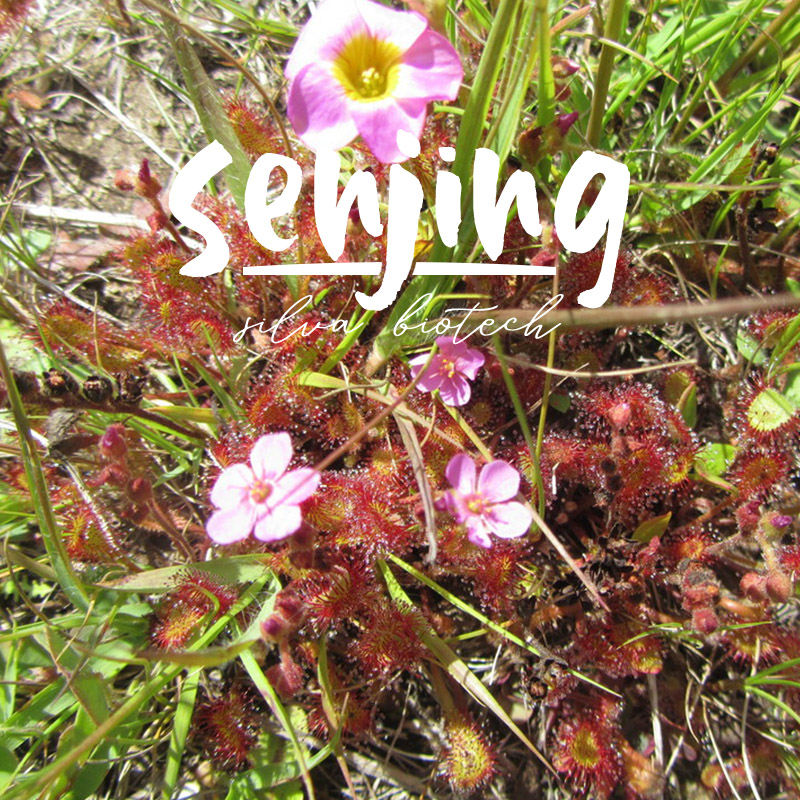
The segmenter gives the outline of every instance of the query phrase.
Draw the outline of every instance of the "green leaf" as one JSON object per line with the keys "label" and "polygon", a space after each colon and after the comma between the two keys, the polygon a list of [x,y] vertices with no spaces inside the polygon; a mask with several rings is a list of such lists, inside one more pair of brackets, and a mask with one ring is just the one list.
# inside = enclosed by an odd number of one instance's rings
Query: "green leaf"
{"label": "green leaf", "polygon": [[790,421],[795,413],[795,408],[789,400],[774,389],[767,388],[758,393],[748,407],[746,414],[748,423],[759,432],[769,432],[777,430]]}
{"label": "green leaf", "polygon": [[0,745],[0,789],[4,788],[12,779],[17,769],[18,761],[13,752],[7,747]]}
{"label": "green leaf", "polygon": [[692,430],[697,424],[697,387],[693,384],[683,397],[679,409],[686,425]]}
{"label": "green leaf", "polygon": [[[286,709],[258,663],[252,653],[246,652],[239,656],[242,664],[249,675],[253,683],[267,703],[273,713],[286,733],[291,744],[294,757],[302,777],[309,798],[314,798],[315,794],[309,771],[314,764],[305,746],[297,735],[297,721]],[[325,753],[330,754],[329,746]]]}
{"label": "green leaf", "polygon": [[784,396],[797,408],[800,408],[800,363],[796,363],[790,368],[786,370],[787,377],[783,392]]}
{"label": "green leaf", "polygon": [[162,799],[169,800],[173,795],[180,773],[180,767],[191,720],[193,714],[201,670],[196,669],[188,671],[181,684],[177,708],[174,716],[162,789]]}
{"label": "green leaf", "polygon": [[232,157],[232,164],[225,169],[231,193],[240,209],[244,209],[244,196],[251,165],[222,106],[219,88],[209,77],[188,39],[178,23],[166,14],[162,14],[162,22],[182,73],[186,88],[209,143],[215,140],[219,141]]}
{"label": "green leaf", "polygon": [[792,319],[792,320],[784,329],[774,347],[770,363],[769,372],[771,373],[797,344],[800,340],[800,313]]}
{"label": "green leaf", "polygon": [[766,354],[761,344],[755,337],[743,330],[738,330],[736,338],[736,344],[738,353],[747,361],[759,366],[764,364],[767,359]]}
{"label": "green leaf", "polygon": [[719,443],[709,443],[702,448],[697,454],[695,458],[695,467],[700,471],[715,477],[720,477],[724,475],[730,465],[733,461],[737,452],[737,448],[731,444]]}
{"label": "green leaf", "polygon": [[0,341],[0,372],[6,387],[9,404],[19,436],[19,444],[26,477],[37,516],[41,535],[53,568],[56,573],[60,586],[74,606],[84,610],[88,608],[88,600],[86,591],[73,567],[69,557],[53,510],[47,485],[36,445],[32,437],[27,415],[6,357],[4,346]]}
{"label": "green leaf", "polygon": [[560,412],[564,413],[569,410],[571,403],[569,395],[556,393],[552,393],[549,395],[548,402],[549,406]]}
{"label": "green leaf", "polygon": [[646,543],[650,542],[655,536],[660,536],[666,531],[672,516],[672,511],[663,515],[655,517],[645,521],[639,525],[632,535],[632,539],[637,542]]}
{"label": "green leaf", "polygon": [[188,570],[201,572],[217,577],[230,583],[239,584],[251,583],[265,574],[269,570],[258,555],[244,555],[221,558],[210,561],[143,571],[120,578],[100,582],[96,586],[122,592],[135,592],[148,594],[163,593],[175,588],[177,577]]}

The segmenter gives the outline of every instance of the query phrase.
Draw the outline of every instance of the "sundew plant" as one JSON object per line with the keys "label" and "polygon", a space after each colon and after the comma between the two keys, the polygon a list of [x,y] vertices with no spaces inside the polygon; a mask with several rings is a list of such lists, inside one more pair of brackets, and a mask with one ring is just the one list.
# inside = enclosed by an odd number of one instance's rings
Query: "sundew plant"
{"label": "sundew plant", "polygon": [[[600,0],[590,3],[543,0],[190,0],[0,1],[0,534],[0,786],[5,800],[430,798],[692,800],[800,798],[800,493],[800,0]],[[610,171],[581,184],[568,219],[560,189],[583,156],[629,175],[627,202],[614,207]],[[191,185],[186,165],[203,152],[223,161]],[[229,254],[218,269],[196,268],[215,239]],[[596,244],[578,247],[573,226],[600,220]],[[606,302],[589,304],[609,264],[615,269]],[[387,261],[414,267],[391,287]]]}

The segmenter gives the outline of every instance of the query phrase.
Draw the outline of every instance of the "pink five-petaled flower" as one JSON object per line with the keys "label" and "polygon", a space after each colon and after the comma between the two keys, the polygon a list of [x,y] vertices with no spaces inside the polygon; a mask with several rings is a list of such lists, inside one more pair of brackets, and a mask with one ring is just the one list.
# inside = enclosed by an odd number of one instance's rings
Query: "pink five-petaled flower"
{"label": "pink five-petaled flower", "polygon": [[250,464],[235,464],[227,468],[219,475],[211,492],[211,501],[218,509],[209,519],[205,527],[209,535],[217,544],[228,544],[247,538],[253,530],[257,539],[270,542],[285,538],[297,531],[303,522],[299,503],[313,494],[320,482],[320,474],[307,467],[286,472],[293,453],[291,440],[287,432],[264,435],[257,440],[250,454]]}
{"label": "pink five-petaled flower", "polygon": [[[424,392],[430,392],[438,389],[445,404],[453,406],[462,406],[470,400],[471,392],[468,380],[474,380],[485,361],[484,355],[477,349],[469,348],[464,341],[456,343],[454,337],[437,337],[436,342],[439,351],[432,357],[428,366],[417,384],[417,388]],[[428,360],[430,354],[425,354],[408,361],[415,379]]]}
{"label": "pink five-petaled flower", "polygon": [[370,0],[324,0],[300,33],[286,67],[289,84],[287,113],[295,131],[311,150],[339,150],[360,134],[376,158],[383,163],[401,162],[407,157],[397,147],[397,132],[403,129],[420,139],[429,101],[455,99],[464,73],[457,54],[444,37],[430,29],[426,20],[416,12],[398,11]]}
{"label": "pink five-petaled flower", "polygon": [[461,524],[466,525],[470,542],[488,549],[492,544],[489,533],[505,539],[523,536],[528,530],[532,521],[531,511],[523,504],[512,499],[518,494],[520,474],[506,461],[493,461],[482,468],[480,475],[476,477],[476,465],[468,455],[458,454],[450,461],[446,469],[446,477],[454,488],[444,495],[442,505]]}

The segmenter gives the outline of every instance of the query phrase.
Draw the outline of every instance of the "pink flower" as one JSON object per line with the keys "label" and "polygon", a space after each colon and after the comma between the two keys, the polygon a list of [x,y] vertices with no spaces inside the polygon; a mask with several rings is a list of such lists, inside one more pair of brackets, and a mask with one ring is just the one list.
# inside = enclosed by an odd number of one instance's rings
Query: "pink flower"
{"label": "pink flower", "polygon": [[[467,379],[474,380],[485,361],[484,355],[477,349],[469,348],[464,340],[456,344],[453,337],[439,337],[435,340],[440,351],[435,354],[416,387],[425,393],[438,389],[444,402],[448,405],[457,406],[463,405],[469,401],[472,392]],[[428,353],[409,360],[414,379],[428,360]]]}
{"label": "pink flower", "polygon": [[397,147],[397,131],[404,130],[420,139],[429,101],[455,99],[464,74],[457,53],[444,37],[429,29],[427,21],[417,13],[396,10],[370,0],[324,0],[299,35],[286,67],[289,84],[287,113],[296,132],[307,146],[314,150],[340,150],[360,134],[376,158],[383,163],[400,162],[406,158]]}
{"label": "pink flower", "polygon": [[504,538],[515,538],[525,535],[532,523],[532,514],[526,506],[513,500],[519,489],[520,477],[518,472],[506,461],[494,461],[484,466],[476,480],[476,465],[468,455],[459,454],[450,461],[446,469],[446,477],[454,488],[445,494],[441,505],[452,514],[457,521],[467,527],[469,540],[480,547],[490,548],[492,544],[489,533]]}
{"label": "pink flower", "polygon": [[209,535],[217,544],[227,544],[244,539],[253,531],[259,540],[270,542],[285,538],[299,529],[302,521],[300,503],[312,495],[320,481],[320,474],[309,468],[286,471],[293,454],[291,439],[287,433],[264,435],[256,441],[250,455],[250,464],[235,464],[227,468],[219,475],[211,492],[211,501],[219,509],[209,519],[205,527]]}

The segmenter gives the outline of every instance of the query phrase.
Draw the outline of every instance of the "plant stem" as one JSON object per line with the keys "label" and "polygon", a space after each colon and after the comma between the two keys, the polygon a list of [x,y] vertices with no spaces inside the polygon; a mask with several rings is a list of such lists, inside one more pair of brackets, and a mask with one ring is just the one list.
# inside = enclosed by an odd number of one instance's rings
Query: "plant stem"
{"label": "plant stem", "polygon": [[525,409],[522,403],[507,364],[498,334],[495,334],[492,339],[495,352],[500,363],[502,376],[507,388],[529,452],[534,473],[534,480],[537,492],[537,504],[544,512],[544,487],[531,429],[527,417]]}
{"label": "plant stem", "polygon": [[539,70],[537,124],[543,128],[551,123],[554,118],[554,99],[555,91],[551,57],[551,33],[548,4],[548,0],[536,0],[536,11],[538,18],[538,28],[537,32],[539,61]]}
{"label": "plant stem", "polygon": [[[616,51],[611,45],[604,43],[602,47],[592,100],[592,106],[587,131],[587,140],[591,148],[596,148],[599,144],[608,93]],[[620,37],[625,6],[625,0],[610,0],[608,16],[602,38],[618,41]]]}

